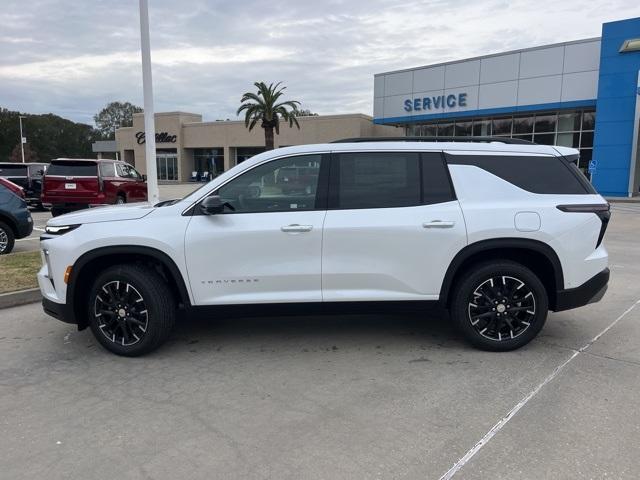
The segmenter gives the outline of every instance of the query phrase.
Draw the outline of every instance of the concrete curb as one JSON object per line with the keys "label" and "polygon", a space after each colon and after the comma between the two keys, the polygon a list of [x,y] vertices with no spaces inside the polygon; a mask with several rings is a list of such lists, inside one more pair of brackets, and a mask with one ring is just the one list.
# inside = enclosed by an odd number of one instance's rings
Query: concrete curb
{"label": "concrete curb", "polygon": [[40,291],[37,287],[33,289],[30,289],[0,294],[0,309],[8,308],[22,305],[32,303],[40,302],[42,298]]}

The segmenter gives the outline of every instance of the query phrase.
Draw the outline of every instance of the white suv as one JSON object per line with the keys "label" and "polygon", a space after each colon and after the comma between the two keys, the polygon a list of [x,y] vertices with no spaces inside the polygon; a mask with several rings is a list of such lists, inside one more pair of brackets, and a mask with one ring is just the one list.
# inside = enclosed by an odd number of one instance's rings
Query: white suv
{"label": "white suv", "polygon": [[43,263],[38,278],[46,313],[82,328],[90,327],[100,343],[115,354],[133,356],[152,351],[166,340],[178,310],[211,309],[212,314],[233,305],[251,305],[264,312],[268,306],[313,306],[313,312],[338,303],[398,307],[399,302],[437,303],[449,309],[452,320],[466,339],[479,348],[498,351],[515,349],[529,342],[543,328],[548,310],[560,311],[600,300],[609,279],[608,255],[601,242],[610,216],[608,203],[596,193],[576,166],[578,150],[488,138],[481,142],[355,141],[283,148],[260,154],[240,164],[184,198],[153,205],[143,204],[96,208],[50,219],[41,240]]}

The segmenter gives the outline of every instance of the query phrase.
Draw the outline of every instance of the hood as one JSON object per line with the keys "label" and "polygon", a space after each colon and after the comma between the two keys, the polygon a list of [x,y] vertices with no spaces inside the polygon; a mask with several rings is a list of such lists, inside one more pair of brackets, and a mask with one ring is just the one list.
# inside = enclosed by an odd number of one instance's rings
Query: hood
{"label": "hood", "polygon": [[154,207],[147,203],[129,204],[90,208],[83,210],[66,214],[50,219],[47,223],[48,226],[56,226],[82,224],[128,220],[136,220],[144,217],[153,211]]}

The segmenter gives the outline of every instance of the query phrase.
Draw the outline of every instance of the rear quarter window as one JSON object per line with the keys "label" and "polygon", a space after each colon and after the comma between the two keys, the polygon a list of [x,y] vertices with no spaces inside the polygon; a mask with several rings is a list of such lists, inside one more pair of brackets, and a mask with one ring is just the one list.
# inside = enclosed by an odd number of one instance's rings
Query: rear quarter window
{"label": "rear quarter window", "polygon": [[57,162],[51,164],[46,173],[49,176],[97,176],[97,164],[92,162]]}
{"label": "rear quarter window", "polygon": [[579,177],[582,173],[563,158],[554,156],[480,155],[458,155],[446,154],[447,164],[471,165],[481,168],[526,191],[539,194],[586,194],[593,193],[585,185],[586,180]]}

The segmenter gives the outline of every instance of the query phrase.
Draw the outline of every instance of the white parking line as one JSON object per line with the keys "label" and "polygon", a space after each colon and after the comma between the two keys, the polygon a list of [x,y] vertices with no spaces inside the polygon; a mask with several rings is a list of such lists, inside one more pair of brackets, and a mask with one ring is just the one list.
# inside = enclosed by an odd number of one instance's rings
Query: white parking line
{"label": "white parking line", "polygon": [[39,237],[26,237],[28,238],[24,238],[15,240],[15,242],[32,241],[39,241]]}
{"label": "white parking line", "polygon": [[578,350],[574,351],[569,358],[553,370],[553,372],[548,376],[519,402],[483,436],[483,438],[478,442],[443,475],[439,479],[446,480],[450,479],[484,446],[510,421],[544,386],[550,382],[577,356],[582,353],[587,349],[637,306],[640,304],[640,298],[626,310],[608,326],[591,340]]}

